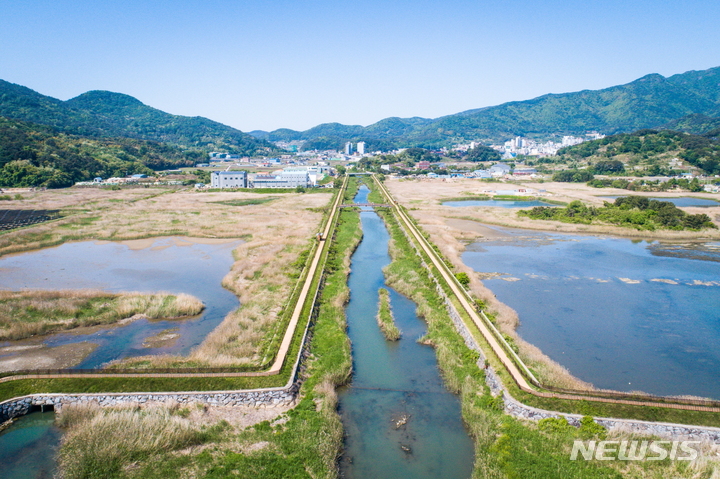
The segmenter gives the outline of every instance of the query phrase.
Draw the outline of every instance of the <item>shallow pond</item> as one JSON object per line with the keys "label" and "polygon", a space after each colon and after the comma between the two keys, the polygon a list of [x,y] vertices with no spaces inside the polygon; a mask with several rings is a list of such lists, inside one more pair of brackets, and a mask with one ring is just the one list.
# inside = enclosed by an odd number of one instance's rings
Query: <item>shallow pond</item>
{"label": "shallow pond", "polygon": [[619,238],[529,232],[493,227],[501,237],[471,245],[463,255],[463,261],[477,272],[503,274],[483,281],[500,300],[516,310],[520,317],[519,335],[579,377],[599,387],[627,391],[637,390],[660,395],[695,395],[720,399],[720,291],[720,243],[666,244]]}
{"label": "shallow pond", "polygon": [[537,206],[558,206],[538,200],[519,201],[505,200],[464,200],[462,201],[449,201],[441,203],[446,206],[459,207],[477,206],[509,208],[531,208]]}
{"label": "shallow pond", "polygon": [[[446,390],[440,376],[434,351],[431,347],[419,344],[416,340],[426,332],[426,326],[415,314],[415,304],[385,285],[382,268],[389,264],[388,245],[389,236],[381,217],[365,207],[361,215],[363,239],[353,255],[349,283],[351,294],[346,310],[349,336],[352,342],[353,376],[351,385],[339,392],[339,409],[346,432],[345,452],[341,460],[342,478],[465,478],[470,476],[473,463],[473,445],[462,423],[459,398]],[[404,334],[398,342],[386,341],[377,324],[378,290],[382,287],[388,288],[396,323]],[[366,202],[368,189],[363,186],[354,200],[358,203]],[[407,418],[407,424],[397,426],[403,418]]]}
{"label": "shallow pond", "polygon": [[[170,237],[126,242],[79,242],[0,258],[0,289],[13,290],[28,289],[97,289],[113,292],[127,291],[185,293],[197,296],[207,307],[198,317],[179,320],[138,320],[122,326],[99,327],[55,334],[42,338],[44,344],[51,348],[70,344],[89,343],[98,345],[76,368],[96,368],[115,359],[152,354],[176,354],[185,355],[202,341],[224,318],[228,313],[240,306],[237,297],[221,286],[221,282],[234,262],[232,250],[240,244],[241,240],[197,240],[179,237]],[[176,339],[158,347],[144,347],[144,341],[170,331]],[[0,361],[13,355],[0,353]],[[14,343],[0,341],[0,348]]]}
{"label": "shallow pond", "polygon": [[54,424],[55,413],[51,412],[33,412],[17,420],[7,429],[0,433],[0,476],[4,479],[53,479],[56,466],[55,455],[60,444],[61,432]]}
{"label": "shallow pond", "polygon": [[[670,202],[679,207],[716,207],[720,206],[720,202],[710,199],[687,197],[678,197],[674,198],[660,197],[653,197],[649,200],[653,200]],[[600,198],[611,200],[614,200],[623,196],[601,196]]]}

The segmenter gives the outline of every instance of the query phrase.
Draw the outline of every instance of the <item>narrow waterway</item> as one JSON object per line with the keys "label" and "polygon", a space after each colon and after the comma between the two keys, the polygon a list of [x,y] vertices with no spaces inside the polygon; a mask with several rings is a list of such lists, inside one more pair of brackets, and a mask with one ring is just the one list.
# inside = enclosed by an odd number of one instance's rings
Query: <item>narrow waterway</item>
{"label": "narrow waterway", "polygon": [[17,420],[7,429],[0,433],[0,478],[5,479],[52,479],[56,471],[56,453],[60,443],[61,432],[54,424],[54,412],[33,412]]}
{"label": "narrow waterway", "polygon": [[[342,478],[470,478],[473,462],[473,444],[462,422],[459,398],[446,390],[441,379],[434,350],[416,341],[426,332],[426,324],[415,315],[416,304],[385,285],[382,268],[390,263],[388,251],[389,235],[381,218],[369,208],[363,208],[361,215],[363,239],[353,256],[349,278],[350,300],[346,310],[349,336],[352,342],[353,364],[353,379],[351,385],[340,391],[339,409],[346,433],[345,451],[340,463]],[[396,342],[386,341],[377,324],[378,290],[382,287],[388,288],[396,323],[403,333],[402,339]],[[355,198],[356,203],[367,203],[368,188],[363,185]]]}

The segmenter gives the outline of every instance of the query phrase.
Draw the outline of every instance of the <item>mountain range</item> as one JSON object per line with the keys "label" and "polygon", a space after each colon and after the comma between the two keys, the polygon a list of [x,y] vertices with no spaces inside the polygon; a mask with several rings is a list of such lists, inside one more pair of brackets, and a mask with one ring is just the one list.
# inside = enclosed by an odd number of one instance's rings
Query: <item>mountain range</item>
{"label": "mountain range", "polygon": [[650,74],[630,83],[604,89],[545,95],[529,100],[470,110],[434,119],[418,118],[387,118],[368,126],[326,123],[301,132],[288,129],[245,133],[207,118],[173,115],[151,107],[128,95],[104,91],[91,91],[66,101],[43,95],[26,87],[0,80],[0,117],[50,127],[59,133],[97,138],[125,138],[163,143],[184,151],[205,152],[216,150],[245,155],[276,154],[279,150],[270,142],[303,140],[303,149],[341,149],[346,141],[366,141],[368,151],[418,146],[432,148],[473,141],[496,143],[517,136],[544,138],[597,131],[606,134],[625,133],[647,128],[666,128],[699,133],[718,127],[720,114],[720,66],[702,71],[692,71],[667,77],[657,74]]}
{"label": "mountain range", "polygon": [[707,118],[720,116],[720,67],[700,71],[692,71],[667,77],[657,74],[650,74],[630,83],[599,90],[586,90],[577,92],[545,95],[530,100],[510,102],[495,106],[470,110],[436,119],[414,118],[388,118],[366,127],[333,123],[323,124],[302,132],[285,129],[270,132],[258,131],[249,132],[255,137],[272,141],[306,140],[306,148],[317,145],[339,147],[346,141],[366,141],[371,150],[384,145],[434,147],[476,141],[491,143],[503,141],[518,136],[545,138],[552,135],[577,135],[592,131],[611,134],[633,131],[646,128],[659,128],[671,122],[682,124],[681,118],[691,115]]}
{"label": "mountain range", "polygon": [[202,117],[188,117],[170,114],[151,107],[128,95],[104,91],[90,91],[67,101],[62,101],[39,93],[26,87],[0,80],[0,116],[14,120],[49,126],[62,133],[99,138],[127,138],[165,143],[186,150],[221,151],[246,155],[270,154],[276,150],[273,145],[228,126]]}

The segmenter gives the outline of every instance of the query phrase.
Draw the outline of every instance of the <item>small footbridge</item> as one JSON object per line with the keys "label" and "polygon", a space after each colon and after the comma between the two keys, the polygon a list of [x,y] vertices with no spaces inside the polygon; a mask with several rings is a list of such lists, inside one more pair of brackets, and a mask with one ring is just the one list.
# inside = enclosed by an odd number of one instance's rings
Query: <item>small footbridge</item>
{"label": "small footbridge", "polygon": [[346,204],[340,205],[340,208],[361,207],[391,207],[391,205],[390,204],[368,203],[352,203],[350,204]]}

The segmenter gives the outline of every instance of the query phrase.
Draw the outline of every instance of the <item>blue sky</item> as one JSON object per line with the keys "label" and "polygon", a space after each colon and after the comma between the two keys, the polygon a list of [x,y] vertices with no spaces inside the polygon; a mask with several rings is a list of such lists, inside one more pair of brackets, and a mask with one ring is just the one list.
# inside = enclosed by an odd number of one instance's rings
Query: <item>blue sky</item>
{"label": "blue sky", "polygon": [[448,0],[382,1],[370,0],[121,0],[0,0],[0,78],[66,101],[88,90],[108,90],[129,94],[154,107],[176,114],[207,117],[243,130],[287,128],[304,129],[326,122],[367,125],[390,116],[431,118],[509,101],[529,99],[543,94],[603,88],[628,82],[650,73],[668,75],[720,66],[720,3],[716,0]]}

